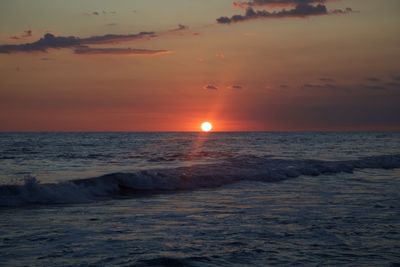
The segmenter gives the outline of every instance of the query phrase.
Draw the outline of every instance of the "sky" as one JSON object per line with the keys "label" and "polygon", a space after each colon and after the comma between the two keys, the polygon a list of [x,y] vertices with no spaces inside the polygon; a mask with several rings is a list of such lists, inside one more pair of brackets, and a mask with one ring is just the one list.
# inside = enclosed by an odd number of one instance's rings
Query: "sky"
{"label": "sky", "polygon": [[29,0],[0,0],[0,131],[198,131],[201,121],[212,121],[215,131],[400,131],[400,0],[252,0],[244,1],[222,0]]}

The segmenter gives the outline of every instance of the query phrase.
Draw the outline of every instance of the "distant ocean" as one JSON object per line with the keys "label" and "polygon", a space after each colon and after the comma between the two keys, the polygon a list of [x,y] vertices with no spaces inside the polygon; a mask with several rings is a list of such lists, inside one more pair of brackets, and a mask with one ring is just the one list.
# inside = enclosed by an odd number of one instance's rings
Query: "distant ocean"
{"label": "distant ocean", "polygon": [[400,266],[400,133],[273,133],[256,132],[248,133],[0,133],[0,266],[265,266],[272,265],[333,266]]}

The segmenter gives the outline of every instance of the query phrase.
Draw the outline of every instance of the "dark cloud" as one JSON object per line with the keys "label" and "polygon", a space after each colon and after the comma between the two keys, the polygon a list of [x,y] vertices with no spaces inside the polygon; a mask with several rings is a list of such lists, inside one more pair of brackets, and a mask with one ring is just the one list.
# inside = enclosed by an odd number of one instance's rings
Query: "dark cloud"
{"label": "dark cloud", "polygon": [[104,10],[100,12],[96,11],[91,12],[93,13],[86,13],[84,14],[89,15],[100,16],[101,14],[103,15],[112,14],[116,14],[116,12],[114,11],[104,11]]}
{"label": "dark cloud", "polygon": [[210,84],[209,84],[205,86],[204,85],[204,89],[211,90],[218,90],[218,87],[214,85]]}
{"label": "dark cloud", "polygon": [[137,34],[119,35],[121,34],[109,34],[98,36],[94,36],[86,38],[81,38],[73,36],[66,37],[60,36],[56,36],[49,33],[45,34],[42,38],[35,42],[23,44],[4,45],[0,45],[0,53],[30,52],[38,52],[36,51],[45,52],[51,48],[66,48],[82,46],[90,44],[98,44],[115,43],[129,41],[139,39],[147,38],[156,36],[154,32],[141,32]]}
{"label": "dark cloud", "polygon": [[246,9],[246,13],[243,15],[234,15],[231,17],[221,17],[217,19],[217,22],[221,24],[226,24],[245,21],[248,20],[262,18],[274,18],[297,17],[304,17],[321,15],[325,15],[329,14],[326,6],[320,4],[316,5],[300,4],[295,7],[295,8],[287,10],[285,9],[278,11],[274,11],[270,12],[266,10],[255,10],[250,7]]}
{"label": "dark cloud", "polygon": [[[234,5],[242,8],[246,8],[246,13],[243,15],[233,15],[232,17],[228,17],[224,16],[217,19],[217,22],[221,24],[226,24],[244,21],[252,19],[263,18],[275,18],[298,17],[305,17],[322,15],[335,14],[345,14],[353,12],[352,8],[340,9],[336,9],[329,11],[328,10],[324,3],[329,1],[327,0],[251,0],[253,1],[241,2],[235,2]],[[285,7],[289,6],[290,9],[272,10],[273,11],[263,10],[257,9],[257,7],[264,6],[269,7],[278,5]]]}
{"label": "dark cloud", "polygon": [[301,4],[320,4],[325,2],[328,0],[251,0],[253,1],[249,1],[243,2],[244,1],[238,2],[234,2],[234,6],[244,8],[248,7],[267,6],[295,6]]}
{"label": "dark cloud", "polygon": [[0,45],[0,53],[28,52],[42,51],[43,52],[47,51],[47,49],[52,48],[62,48],[74,46],[81,44],[80,39],[76,37],[70,36],[72,37],[57,37],[52,34],[46,33],[42,38],[35,42],[31,43],[11,45]]}
{"label": "dark cloud", "polygon": [[92,44],[102,44],[113,43],[124,42],[133,40],[138,39],[149,38],[158,36],[153,32],[141,32],[137,34],[129,34],[125,35],[119,34],[107,34],[105,35],[95,36],[79,39],[81,45]]}
{"label": "dark cloud", "polygon": [[354,12],[352,8],[346,7],[348,8],[342,9],[335,9],[330,11],[331,14],[347,14],[352,13]]}
{"label": "dark cloud", "polygon": [[169,51],[163,50],[154,50],[144,49],[122,48],[94,48],[86,46],[81,46],[76,48],[74,51],[77,54],[86,54],[90,55],[101,54],[120,54],[141,55],[155,55],[164,54],[168,52]]}

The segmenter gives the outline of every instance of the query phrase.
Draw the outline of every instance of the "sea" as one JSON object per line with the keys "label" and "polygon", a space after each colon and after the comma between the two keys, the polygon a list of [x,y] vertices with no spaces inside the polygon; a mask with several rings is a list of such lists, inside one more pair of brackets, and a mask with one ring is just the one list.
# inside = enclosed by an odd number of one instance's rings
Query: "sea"
{"label": "sea", "polygon": [[400,266],[400,133],[391,132],[349,133],[300,132],[296,133],[263,132],[207,133],[172,133],[0,133],[0,266],[337,266]]}

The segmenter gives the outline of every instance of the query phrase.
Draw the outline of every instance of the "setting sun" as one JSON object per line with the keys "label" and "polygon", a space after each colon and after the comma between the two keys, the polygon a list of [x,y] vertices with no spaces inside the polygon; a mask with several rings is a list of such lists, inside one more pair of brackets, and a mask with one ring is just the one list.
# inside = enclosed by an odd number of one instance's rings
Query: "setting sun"
{"label": "setting sun", "polygon": [[212,130],[213,128],[212,124],[209,122],[203,122],[201,125],[201,130],[204,132],[208,132]]}

